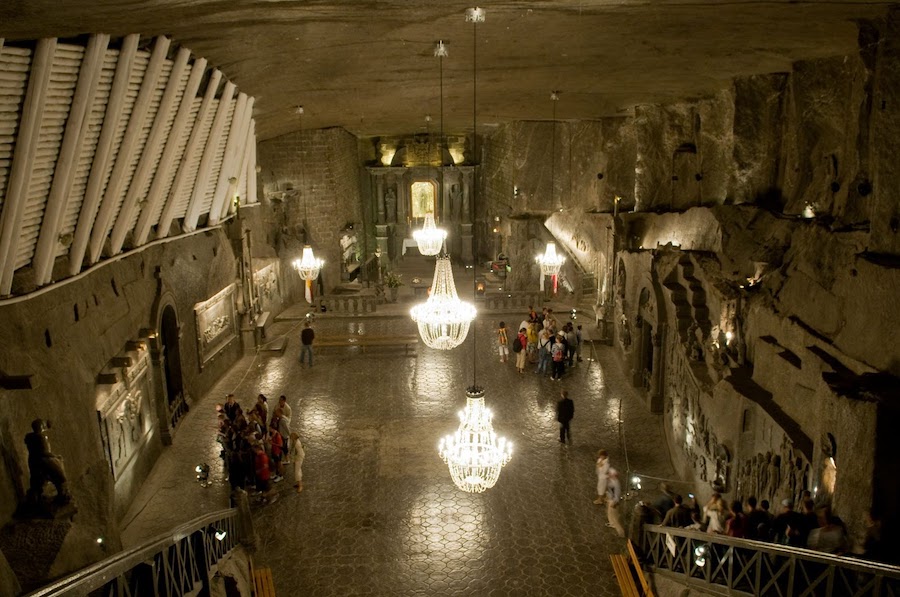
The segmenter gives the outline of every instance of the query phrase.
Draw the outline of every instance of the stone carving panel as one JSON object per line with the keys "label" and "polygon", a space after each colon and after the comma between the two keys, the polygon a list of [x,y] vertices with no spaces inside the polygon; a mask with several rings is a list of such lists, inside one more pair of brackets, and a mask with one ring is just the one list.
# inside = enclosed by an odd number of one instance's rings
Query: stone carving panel
{"label": "stone carving panel", "polygon": [[113,385],[101,384],[98,390],[97,404],[101,438],[113,478],[118,481],[133,463],[151,430],[151,395],[149,369],[150,359],[148,350],[143,347],[129,353],[131,357],[131,365],[115,369],[122,372],[115,378],[122,378]]}
{"label": "stone carving panel", "polygon": [[697,478],[704,482],[709,483],[713,490],[723,493],[731,490],[732,453],[724,444],[720,443],[701,409],[700,390],[693,377],[689,362],[678,343],[672,343],[670,362],[672,366],[667,367],[667,415],[670,419],[673,436],[684,457],[694,470]]}
{"label": "stone carving panel", "polygon": [[757,454],[741,461],[737,468],[736,490],[737,496],[743,499],[752,495],[760,499],[767,499],[775,505],[781,500],[787,498],[798,504],[802,492],[808,488],[810,476],[810,464],[802,454],[794,450],[791,442],[785,434],[782,439],[780,450]]}
{"label": "stone carving panel", "polygon": [[236,336],[236,324],[234,300],[235,285],[231,284],[208,300],[194,305],[198,345],[201,367],[229,344]]}
{"label": "stone carving panel", "polygon": [[265,310],[268,305],[277,300],[278,296],[280,295],[277,262],[274,262],[260,268],[254,272],[253,277],[256,295]]}

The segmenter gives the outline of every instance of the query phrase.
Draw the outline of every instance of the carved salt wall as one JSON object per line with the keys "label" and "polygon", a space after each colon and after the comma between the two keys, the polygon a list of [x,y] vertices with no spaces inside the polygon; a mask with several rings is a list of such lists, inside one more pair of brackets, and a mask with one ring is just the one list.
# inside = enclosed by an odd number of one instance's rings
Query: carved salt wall
{"label": "carved salt wall", "polygon": [[195,314],[200,367],[202,368],[219,354],[227,346],[237,338],[237,331],[234,300],[235,285],[231,284],[207,300],[196,304],[193,309]]}
{"label": "carved salt wall", "polygon": [[109,464],[109,469],[114,481],[116,518],[121,518],[140,486],[140,482],[153,465],[161,447],[158,435],[152,434],[156,426],[151,407],[155,394],[150,364],[150,352],[144,341],[130,343],[129,349],[117,356],[105,372],[101,374],[97,394],[97,414],[103,450]]}

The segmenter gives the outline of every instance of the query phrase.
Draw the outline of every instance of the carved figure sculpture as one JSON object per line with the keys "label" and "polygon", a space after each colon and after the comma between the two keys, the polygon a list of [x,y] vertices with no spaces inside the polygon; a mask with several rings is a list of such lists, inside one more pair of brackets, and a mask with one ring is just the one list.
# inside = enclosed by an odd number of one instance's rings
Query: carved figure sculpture
{"label": "carved figure sculpture", "polygon": [[390,186],[386,191],[384,196],[386,209],[386,216],[389,223],[397,222],[397,196],[395,190]]}
{"label": "carved figure sculpture", "polygon": [[61,505],[69,502],[71,497],[67,490],[66,481],[62,458],[52,453],[44,422],[42,419],[35,419],[32,423],[32,432],[25,435],[25,443],[28,450],[28,462],[30,477],[30,486],[27,497],[30,502],[39,503],[43,500],[43,487],[48,480],[55,486],[57,493],[55,502]]}

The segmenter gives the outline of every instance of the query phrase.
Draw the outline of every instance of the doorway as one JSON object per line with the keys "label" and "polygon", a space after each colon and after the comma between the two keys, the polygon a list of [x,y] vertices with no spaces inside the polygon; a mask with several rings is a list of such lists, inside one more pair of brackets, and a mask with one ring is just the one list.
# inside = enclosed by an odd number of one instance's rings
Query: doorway
{"label": "doorway", "polygon": [[184,398],[184,392],[182,370],[180,354],[180,337],[176,311],[172,305],[166,305],[161,318],[160,329],[161,341],[164,358],[163,363],[166,391],[169,430],[174,429],[178,421],[187,410],[186,402]]}

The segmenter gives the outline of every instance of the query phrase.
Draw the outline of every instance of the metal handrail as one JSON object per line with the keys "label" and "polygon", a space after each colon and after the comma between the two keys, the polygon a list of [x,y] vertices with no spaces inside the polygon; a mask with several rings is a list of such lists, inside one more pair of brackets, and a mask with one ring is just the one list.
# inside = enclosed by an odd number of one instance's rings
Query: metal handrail
{"label": "metal handrail", "polygon": [[[238,544],[240,528],[238,521],[239,509],[231,508],[210,513],[188,522],[139,546],[120,552],[28,594],[28,597],[40,597],[84,595],[108,585],[103,594],[118,595],[132,593],[124,588],[133,582],[129,577],[131,572],[142,566],[150,566],[145,572],[142,589],[148,589],[151,594],[182,594],[189,585],[208,582],[208,575],[212,566]],[[215,538],[215,533],[225,531],[225,536],[221,539]],[[152,588],[146,585],[151,578]],[[177,588],[182,588],[173,592],[168,589]]]}
{"label": "metal handrail", "polygon": [[825,596],[876,597],[880,595],[900,595],[900,567],[853,558],[836,556],[803,548],[796,548],[685,529],[644,524],[641,541],[645,564],[655,573],[661,573],[688,585],[702,586],[706,590],[725,595]]}

